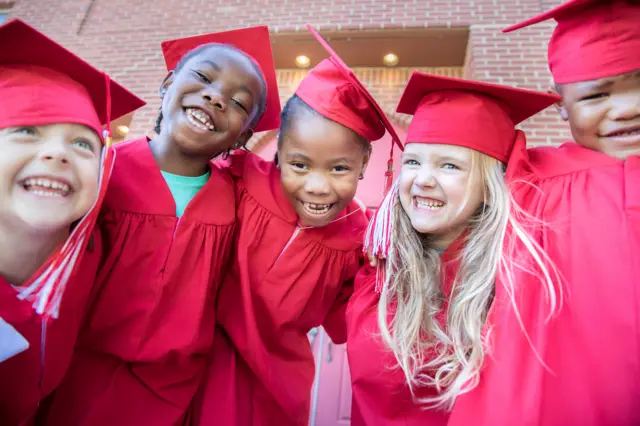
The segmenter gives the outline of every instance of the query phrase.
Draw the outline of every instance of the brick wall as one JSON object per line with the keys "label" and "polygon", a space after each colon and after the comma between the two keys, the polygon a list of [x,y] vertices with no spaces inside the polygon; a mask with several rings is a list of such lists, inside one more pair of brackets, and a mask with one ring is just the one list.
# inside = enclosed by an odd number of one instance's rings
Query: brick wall
{"label": "brick wall", "polygon": [[[172,0],[16,0],[11,15],[25,20],[111,75],[118,81],[146,100],[148,105],[134,115],[130,137],[151,133],[159,105],[157,89],[165,74],[159,43],[167,39],[258,24],[268,24],[274,32],[304,31],[304,24],[308,22],[323,30],[470,26],[469,49],[464,69],[437,71],[478,79],[543,90],[547,89],[551,82],[546,63],[546,42],[554,25],[542,25],[507,36],[500,33],[501,28],[556,5],[558,0],[477,0],[473,2],[462,0],[329,0],[322,2],[314,0]],[[400,69],[360,69],[355,71],[397,123],[406,123],[406,117],[394,116],[393,110],[411,70]],[[552,109],[522,125],[532,144],[557,143],[570,137],[567,127]],[[282,99],[287,98],[303,75],[303,71],[281,70],[278,73]]]}

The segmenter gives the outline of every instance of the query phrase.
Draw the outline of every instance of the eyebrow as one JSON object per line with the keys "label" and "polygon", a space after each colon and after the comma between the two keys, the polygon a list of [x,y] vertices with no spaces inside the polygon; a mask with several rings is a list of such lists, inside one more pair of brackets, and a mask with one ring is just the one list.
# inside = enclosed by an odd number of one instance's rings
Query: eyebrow
{"label": "eyebrow", "polygon": [[582,87],[583,90],[587,90],[592,91],[600,90],[612,87],[615,83],[611,80],[603,80],[605,81],[595,82],[585,82]]}
{"label": "eyebrow", "polygon": [[295,153],[289,153],[287,156],[288,159],[301,159],[307,161],[311,161],[311,158],[301,153],[293,152]]}
{"label": "eyebrow", "polygon": [[207,59],[200,61],[200,64],[206,64],[210,66],[216,70],[217,72],[221,71],[221,67],[216,63],[208,59]]}

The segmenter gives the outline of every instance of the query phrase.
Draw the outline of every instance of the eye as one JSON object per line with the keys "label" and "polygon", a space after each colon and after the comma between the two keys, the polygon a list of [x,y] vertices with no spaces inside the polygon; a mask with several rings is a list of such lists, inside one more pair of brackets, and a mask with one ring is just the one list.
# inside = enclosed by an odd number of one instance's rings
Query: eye
{"label": "eye", "polygon": [[598,93],[594,93],[580,98],[580,101],[585,101],[603,98],[609,95],[605,92],[600,92]]}
{"label": "eye", "polygon": [[450,163],[444,163],[442,167],[445,169],[454,170],[456,170],[460,168],[454,164]]}
{"label": "eye", "polygon": [[208,84],[211,83],[211,80],[203,73],[197,70],[194,70],[194,73],[204,82]]}
{"label": "eye", "polygon": [[248,113],[248,111],[246,107],[239,101],[235,99],[231,99],[232,103],[236,106],[241,109],[246,113]]}
{"label": "eye", "polygon": [[304,164],[299,162],[293,162],[289,164],[293,167],[293,168],[303,170],[307,168],[308,167]]}
{"label": "eye", "polygon": [[333,171],[338,172],[347,172],[351,170],[348,166],[340,165],[339,166],[335,166],[333,169]]}
{"label": "eye", "polygon": [[36,136],[38,133],[37,128],[32,126],[26,126],[24,127],[19,127],[13,130],[12,133],[15,134],[25,135],[32,136]]}
{"label": "eye", "polygon": [[419,166],[420,164],[419,162],[414,159],[408,159],[403,162],[404,165]]}
{"label": "eye", "polygon": [[74,141],[74,145],[79,147],[82,149],[87,150],[91,152],[94,152],[94,147],[92,143],[86,140],[81,139],[79,140]]}

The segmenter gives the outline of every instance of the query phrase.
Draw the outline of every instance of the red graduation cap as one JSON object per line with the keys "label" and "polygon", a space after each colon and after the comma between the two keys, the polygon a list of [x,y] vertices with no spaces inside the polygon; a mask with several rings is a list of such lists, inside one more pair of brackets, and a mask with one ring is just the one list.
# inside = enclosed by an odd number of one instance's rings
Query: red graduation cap
{"label": "red graduation cap", "polygon": [[112,80],[104,73],[98,70],[71,52],[20,20],[11,20],[0,27],[0,37],[3,47],[0,51],[0,97],[12,101],[0,103],[0,129],[18,125],[43,125],[55,123],[73,123],[86,125],[102,137],[102,126],[119,117],[140,108],[146,103]]}
{"label": "red graduation cap", "polygon": [[415,115],[408,129],[406,143],[433,143],[463,146],[489,155],[505,163],[507,162],[515,140],[517,124],[546,108],[561,99],[558,95],[481,82],[431,75],[415,71],[411,76],[397,108],[397,112]]}
{"label": "red graduation cap", "polygon": [[162,49],[166,65],[168,70],[174,70],[184,55],[202,45],[214,43],[231,45],[245,53],[260,69],[267,87],[267,97],[266,108],[261,118],[252,130],[257,132],[275,129],[280,126],[280,116],[281,108],[277,80],[271,46],[268,26],[258,26],[248,28],[207,34],[161,42]]}
{"label": "red graduation cap", "polygon": [[317,40],[329,53],[330,57],[325,59],[310,71],[300,84],[295,93],[306,103],[320,114],[351,129],[369,141],[376,141],[384,136],[385,130],[389,132],[396,145],[402,149],[402,145],[394,129],[382,109],[352,71],[328,44],[311,26],[306,26]]}
{"label": "red graduation cap", "polygon": [[640,69],[640,3],[636,0],[571,0],[555,8],[503,30],[509,32],[550,19],[557,20],[557,26],[549,42],[548,51],[549,67],[556,83],[561,84],[592,80],[622,74]]}
{"label": "red graduation cap", "polygon": [[46,316],[57,317],[59,308],[67,281],[73,274],[75,265],[79,264],[94,227],[106,190],[115,157],[114,150],[109,147],[109,137],[103,137],[102,126],[106,125],[109,130],[109,122],[144,105],[143,101],[80,58],[22,21],[12,20],[0,27],[0,85],[0,128],[19,126],[34,126],[58,123],[71,123],[84,125],[94,130],[107,143],[101,158],[100,188],[94,206],[75,227],[72,233],[63,246],[52,254],[31,278],[19,289],[18,298],[33,300],[35,311]]}

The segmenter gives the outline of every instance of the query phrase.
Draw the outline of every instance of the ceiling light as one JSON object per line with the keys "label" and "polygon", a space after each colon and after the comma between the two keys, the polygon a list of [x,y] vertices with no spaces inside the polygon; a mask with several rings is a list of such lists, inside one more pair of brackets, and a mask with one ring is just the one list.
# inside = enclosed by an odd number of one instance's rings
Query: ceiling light
{"label": "ceiling light", "polygon": [[383,61],[386,66],[395,66],[397,65],[399,60],[398,56],[393,53],[388,53],[383,57]]}
{"label": "ceiling light", "polygon": [[304,55],[300,55],[295,58],[296,65],[300,68],[308,68],[310,65],[310,58]]}
{"label": "ceiling light", "polygon": [[124,125],[121,125],[117,127],[117,131],[121,134],[123,135],[127,135],[129,132],[129,127]]}

